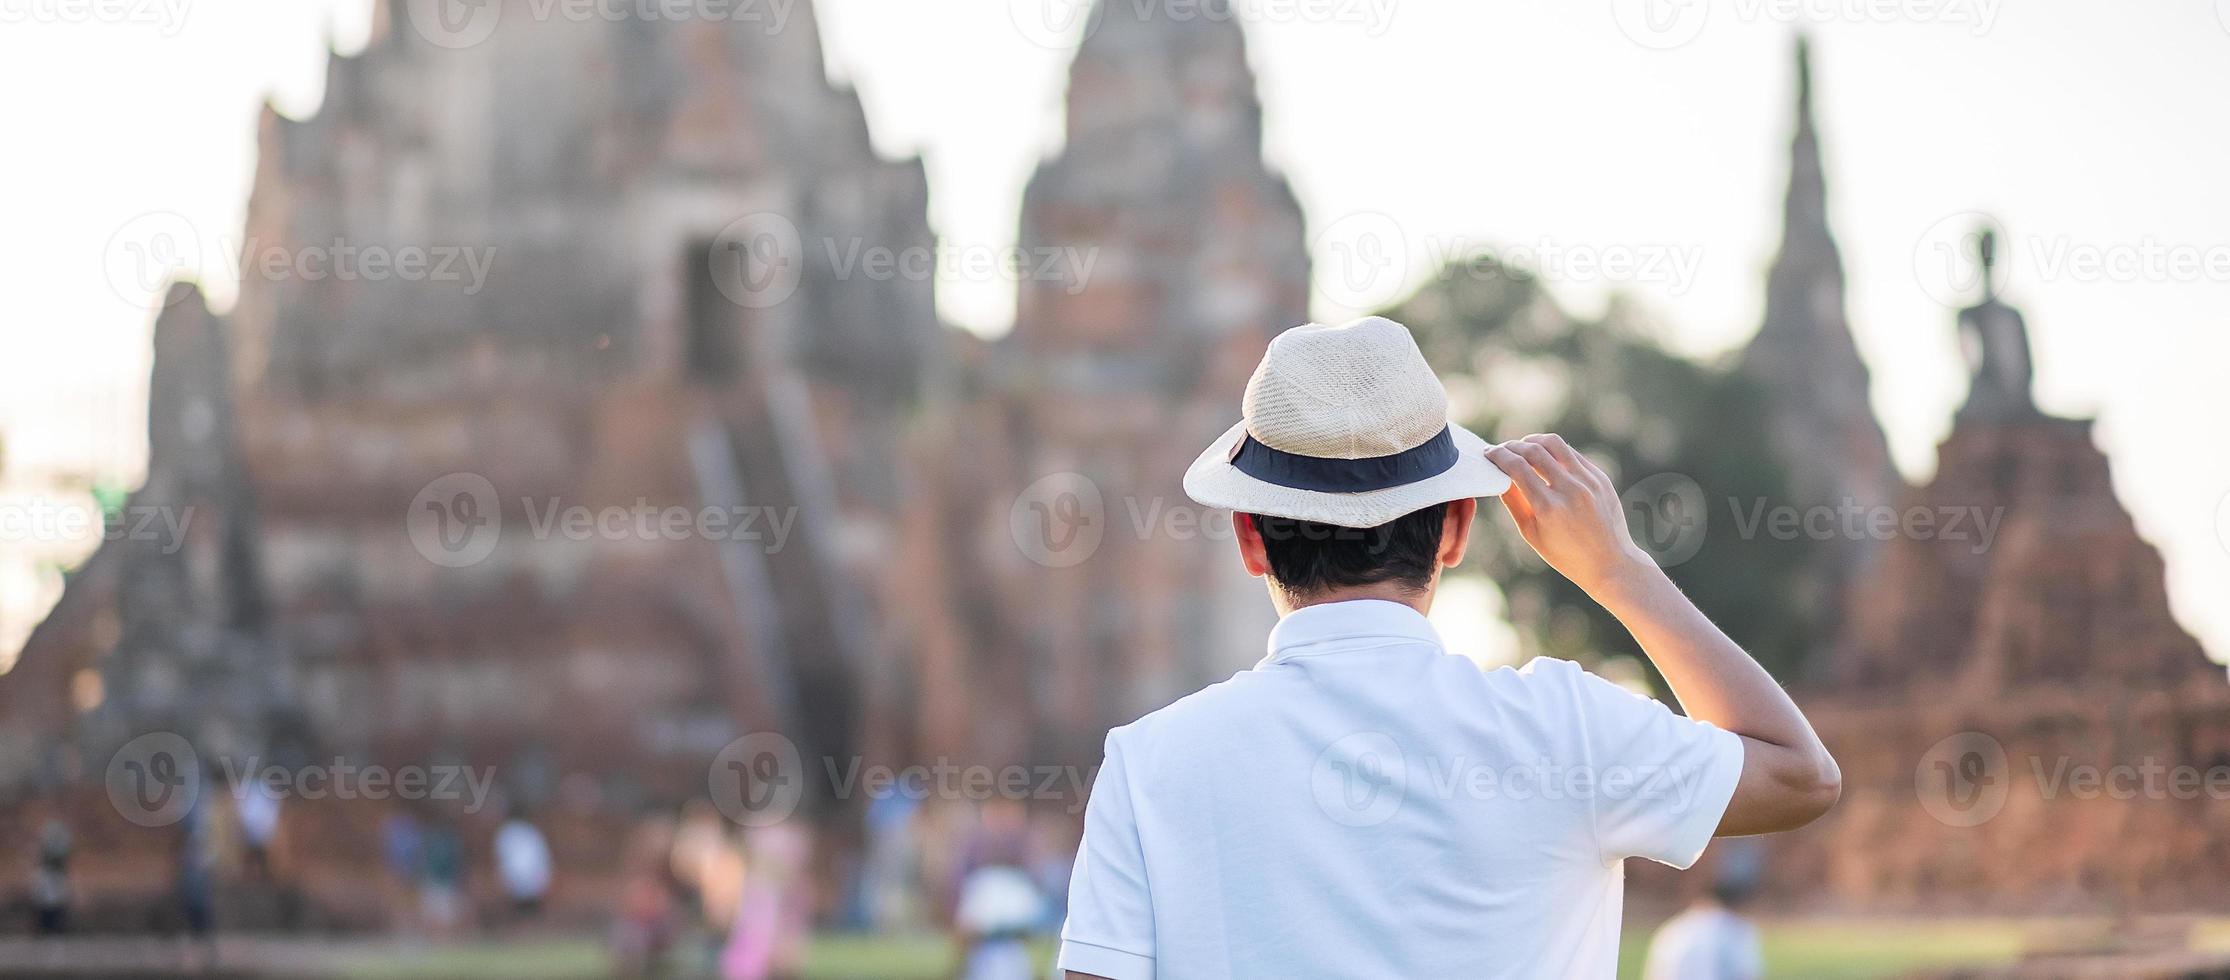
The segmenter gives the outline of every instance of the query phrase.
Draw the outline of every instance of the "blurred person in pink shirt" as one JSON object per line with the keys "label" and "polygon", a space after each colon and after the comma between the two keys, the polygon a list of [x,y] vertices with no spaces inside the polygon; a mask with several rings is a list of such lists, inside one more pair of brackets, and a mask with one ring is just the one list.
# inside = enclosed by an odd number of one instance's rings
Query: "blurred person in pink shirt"
{"label": "blurred person in pink shirt", "polygon": [[730,935],[720,963],[722,980],[765,980],[770,977],[794,975],[802,961],[805,940],[810,929],[813,899],[810,875],[813,842],[809,832],[798,824],[783,822],[747,831],[742,893]]}

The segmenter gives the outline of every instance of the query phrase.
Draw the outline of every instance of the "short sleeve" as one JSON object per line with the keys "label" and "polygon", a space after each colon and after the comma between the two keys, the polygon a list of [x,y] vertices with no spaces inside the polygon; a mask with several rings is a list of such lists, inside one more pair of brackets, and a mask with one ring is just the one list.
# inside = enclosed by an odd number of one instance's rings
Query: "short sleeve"
{"label": "short sleeve", "polygon": [[1642,856],[1684,870],[1700,857],[1721,820],[1739,779],[1744,757],[1740,737],[1715,726],[1681,716],[1662,703],[1617,686],[1572,665],[1585,754],[1593,785],[1591,796],[1598,846],[1604,862]]}
{"label": "short sleeve", "polygon": [[1058,968],[1116,980],[1150,980],[1155,975],[1153,914],[1141,842],[1119,744],[1112,733],[1105,744],[1105,757],[1093,784],[1087,807],[1084,832],[1072,874],[1067,918],[1062,929]]}

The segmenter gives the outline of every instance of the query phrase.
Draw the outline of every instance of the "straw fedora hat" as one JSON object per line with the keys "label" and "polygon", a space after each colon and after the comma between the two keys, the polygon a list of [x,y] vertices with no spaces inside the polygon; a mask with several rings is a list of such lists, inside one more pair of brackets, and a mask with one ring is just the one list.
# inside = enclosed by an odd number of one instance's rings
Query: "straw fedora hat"
{"label": "straw fedora hat", "polygon": [[1189,467],[1183,482],[1188,496],[1205,506],[1355,528],[1374,527],[1421,508],[1451,500],[1501,495],[1511,480],[1485,456],[1486,441],[1447,418],[1447,394],[1404,325],[1374,315],[1339,325],[1306,324],[1288,329],[1274,339],[1246,387],[1240,421],[1212,443]]}

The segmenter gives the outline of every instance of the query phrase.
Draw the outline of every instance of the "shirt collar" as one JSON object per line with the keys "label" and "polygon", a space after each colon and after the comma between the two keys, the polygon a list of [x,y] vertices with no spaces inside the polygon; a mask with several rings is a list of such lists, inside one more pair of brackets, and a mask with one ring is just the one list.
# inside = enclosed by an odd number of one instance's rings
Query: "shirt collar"
{"label": "shirt collar", "polygon": [[1268,652],[1262,665],[1362,645],[1353,641],[1374,640],[1408,640],[1440,648],[1444,645],[1425,616],[1405,604],[1385,600],[1359,599],[1307,606],[1285,615],[1269,633]]}

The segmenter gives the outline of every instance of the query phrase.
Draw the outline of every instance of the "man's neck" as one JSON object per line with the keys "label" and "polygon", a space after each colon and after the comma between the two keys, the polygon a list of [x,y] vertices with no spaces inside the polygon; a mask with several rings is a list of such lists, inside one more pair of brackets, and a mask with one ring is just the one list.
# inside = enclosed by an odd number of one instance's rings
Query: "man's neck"
{"label": "man's neck", "polygon": [[1299,609],[1332,603],[1359,600],[1379,600],[1397,603],[1414,609],[1421,614],[1428,614],[1436,590],[1429,586],[1422,590],[1410,590],[1397,583],[1383,582],[1365,585],[1344,587],[1298,596],[1289,593],[1273,584],[1269,591],[1273,604],[1281,618]]}

